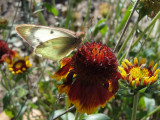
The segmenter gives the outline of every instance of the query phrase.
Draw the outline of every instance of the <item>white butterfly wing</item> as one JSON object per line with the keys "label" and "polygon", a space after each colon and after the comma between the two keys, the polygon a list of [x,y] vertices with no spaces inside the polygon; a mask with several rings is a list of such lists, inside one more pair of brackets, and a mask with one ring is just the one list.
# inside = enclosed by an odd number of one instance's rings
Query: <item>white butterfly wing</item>
{"label": "white butterfly wing", "polygon": [[20,36],[30,44],[35,50],[35,52],[43,57],[48,58],[54,60],[58,60],[64,57],[77,47],[81,42],[81,39],[76,37],[75,32],[66,29],[60,28],[54,28],[43,26],[34,25],[30,24],[20,24],[22,25],[17,25],[16,30],[19,35]]}
{"label": "white butterfly wing", "polygon": [[44,43],[36,47],[38,48],[35,49],[35,53],[42,55],[42,57],[48,58],[53,60],[57,60],[61,59],[71,52],[73,50],[80,44],[76,42],[76,39],[72,39],[72,41],[70,38],[66,37],[60,37],[58,38],[57,38],[47,41]]}

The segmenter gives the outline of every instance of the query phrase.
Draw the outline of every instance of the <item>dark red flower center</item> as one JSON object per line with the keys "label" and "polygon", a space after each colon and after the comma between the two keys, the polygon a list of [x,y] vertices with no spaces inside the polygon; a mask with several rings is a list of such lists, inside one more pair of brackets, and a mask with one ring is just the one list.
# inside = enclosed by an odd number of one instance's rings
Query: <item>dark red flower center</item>
{"label": "dark red flower center", "polygon": [[75,52],[73,56],[73,60],[74,70],[77,72],[75,73],[81,76],[82,74],[87,77],[89,76],[96,77],[102,77],[102,75],[105,79],[109,79],[113,78],[114,73],[117,71],[118,64],[117,63],[115,55],[113,53],[110,48],[109,48],[105,45],[94,43],[88,43],[84,45]]}

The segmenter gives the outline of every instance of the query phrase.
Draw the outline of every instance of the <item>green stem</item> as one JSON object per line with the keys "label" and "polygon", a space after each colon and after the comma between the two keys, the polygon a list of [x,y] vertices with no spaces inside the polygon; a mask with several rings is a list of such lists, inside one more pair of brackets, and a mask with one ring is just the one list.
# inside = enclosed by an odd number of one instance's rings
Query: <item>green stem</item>
{"label": "green stem", "polygon": [[[5,76],[7,75],[3,72],[5,71],[0,70],[0,71],[2,75],[1,84],[9,93],[11,88],[8,78]],[[0,66],[1,68],[1,64]]]}
{"label": "green stem", "polygon": [[115,52],[119,44],[122,39],[125,32],[128,26],[132,16],[133,16],[134,11],[135,11],[138,4],[140,0],[137,0],[130,15],[127,21],[127,23],[126,23],[121,35],[114,49],[114,53]]}
{"label": "green stem", "polygon": [[78,119],[80,115],[80,113],[76,111],[75,118],[75,120],[79,120]]}
{"label": "green stem", "polygon": [[134,97],[133,105],[132,116],[131,120],[136,120],[136,114],[138,102],[139,97],[139,93],[137,93]]}
{"label": "green stem", "polygon": [[138,20],[133,27],[130,33],[124,42],[117,55],[117,58],[119,58],[122,52],[122,51],[125,47],[131,36],[132,36],[135,29],[138,24]]}
{"label": "green stem", "polygon": [[[66,109],[69,109],[68,101],[68,97],[65,97],[65,103]],[[68,114],[66,112],[66,120],[68,120]]]}
{"label": "green stem", "polygon": [[145,34],[155,23],[160,16],[160,10],[158,13],[154,18],[149,25],[144,31],[144,33],[143,31],[140,35],[132,45],[131,49],[138,43]]}
{"label": "green stem", "polygon": [[159,106],[151,112],[149,113],[140,120],[146,120],[147,118],[155,113],[160,110],[160,106]]}
{"label": "green stem", "polygon": [[[93,0],[89,0],[88,3],[88,7],[86,16],[84,22],[84,26],[85,26],[87,22],[89,17],[90,9],[92,1]],[[87,27],[88,27],[88,26],[87,25]]]}
{"label": "green stem", "polygon": [[[38,14],[38,19],[39,19],[41,24],[47,26],[48,25],[41,11],[39,11]],[[34,0],[34,6],[36,6],[37,5],[36,0]]]}
{"label": "green stem", "polygon": [[[153,26],[156,21],[160,16],[160,10],[158,13],[154,18],[149,25],[140,35],[135,41],[132,45],[131,48],[132,49],[141,39],[145,34],[152,26],[152,24]],[[118,62],[121,63],[120,61],[122,61],[122,60],[125,56],[127,52],[125,52]]]}
{"label": "green stem", "polygon": [[69,22],[71,18],[71,14],[72,6],[72,0],[68,0],[68,4],[70,5],[68,5],[67,18],[65,24],[65,28],[68,28]]}

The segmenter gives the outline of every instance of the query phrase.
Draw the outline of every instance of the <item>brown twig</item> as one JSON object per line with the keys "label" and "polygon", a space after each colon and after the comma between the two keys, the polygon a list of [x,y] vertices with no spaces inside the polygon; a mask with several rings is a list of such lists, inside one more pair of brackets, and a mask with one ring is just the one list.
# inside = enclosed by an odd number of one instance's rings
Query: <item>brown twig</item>
{"label": "brown twig", "polygon": [[127,23],[126,23],[121,35],[114,49],[114,53],[115,52],[119,44],[122,39],[125,32],[128,26],[132,16],[133,16],[133,14],[139,2],[139,0],[137,0],[130,15],[127,21]]}
{"label": "brown twig", "polygon": [[63,115],[68,112],[74,109],[76,107],[74,106],[71,107],[67,110],[62,113],[54,118],[52,119],[55,120]]}

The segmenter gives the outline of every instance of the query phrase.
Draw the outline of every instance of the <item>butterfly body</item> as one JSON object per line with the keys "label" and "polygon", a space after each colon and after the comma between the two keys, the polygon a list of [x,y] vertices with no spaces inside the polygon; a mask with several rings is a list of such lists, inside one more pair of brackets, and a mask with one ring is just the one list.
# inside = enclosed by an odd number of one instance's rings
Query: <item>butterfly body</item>
{"label": "butterfly body", "polygon": [[16,30],[19,36],[23,39],[27,41],[29,45],[31,45],[34,49],[35,53],[43,57],[48,58],[53,60],[57,60],[61,59],[67,55],[80,45],[81,41],[82,41],[80,35],[70,30],[62,28],[50,27],[36,25],[28,24],[19,24],[21,25],[17,25]]}

